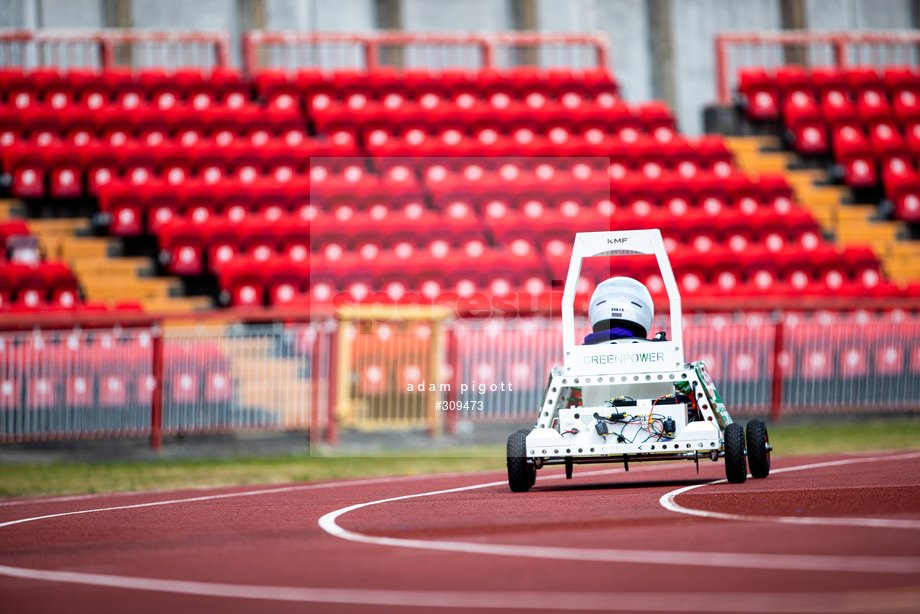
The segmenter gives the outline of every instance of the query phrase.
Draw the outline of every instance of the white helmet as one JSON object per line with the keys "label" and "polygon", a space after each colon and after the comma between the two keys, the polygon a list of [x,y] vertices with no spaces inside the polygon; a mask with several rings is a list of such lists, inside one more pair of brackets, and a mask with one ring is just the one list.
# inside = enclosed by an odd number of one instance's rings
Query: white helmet
{"label": "white helmet", "polygon": [[647,337],[651,328],[654,315],[654,305],[649,290],[641,283],[629,277],[613,277],[599,284],[592,295],[589,307],[589,317],[594,333],[616,327],[625,328],[642,337]]}

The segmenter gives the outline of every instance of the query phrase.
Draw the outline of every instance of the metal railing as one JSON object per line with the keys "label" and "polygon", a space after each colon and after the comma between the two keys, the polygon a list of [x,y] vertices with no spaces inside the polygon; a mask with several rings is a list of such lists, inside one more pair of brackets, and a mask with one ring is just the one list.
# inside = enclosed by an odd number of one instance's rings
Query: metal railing
{"label": "metal railing", "polygon": [[[496,421],[530,419],[539,405],[551,367],[562,364],[561,334],[558,322],[541,318],[505,323],[493,320],[482,322],[458,322],[451,327],[456,343],[456,385],[469,384],[457,396],[465,405],[483,400],[483,411],[465,411],[458,414],[460,419]],[[729,321],[725,316],[701,316],[684,328],[687,360],[704,360],[716,379],[719,389],[732,411],[742,414],[760,414],[770,412],[772,404],[770,372],[766,366],[773,351],[774,323],[768,318],[745,321]],[[587,322],[583,320],[578,325],[578,335],[583,336],[588,332]],[[667,322],[659,319],[654,330],[667,330]],[[499,383],[499,390],[493,391],[491,385]],[[502,386],[512,390],[504,393]]]}
{"label": "metal railing", "polygon": [[543,67],[592,68],[607,68],[609,64],[609,46],[605,37],[598,34],[560,34],[529,32],[459,33],[382,32],[369,34],[314,32],[280,32],[250,31],[243,34],[243,56],[246,74],[253,75],[266,68],[293,70],[299,68],[313,67],[325,70],[339,68],[370,70],[383,65],[391,65],[407,68],[419,67],[428,69],[461,68],[467,69],[504,68],[525,64]]}
{"label": "metal railing", "polygon": [[[609,44],[603,34],[563,34],[536,32],[454,33],[399,32],[389,31],[370,33],[296,32],[272,32],[253,30],[242,35],[243,68],[250,77],[265,68],[294,70],[299,68],[314,67],[326,70],[340,68],[368,70],[384,65],[435,70],[447,68],[508,68],[520,65],[535,65],[544,68],[609,68]],[[230,38],[226,32],[172,32],[136,29],[76,30],[21,30],[0,30],[0,67],[79,69],[105,70],[116,67],[175,69],[181,67],[209,69],[230,66]]]}
{"label": "metal railing", "polygon": [[[528,421],[538,406],[550,368],[561,363],[560,323],[545,317],[511,318],[389,321],[319,318],[309,323],[204,324],[197,326],[136,325],[0,332],[0,442],[74,438],[148,436],[157,448],[164,435],[226,432],[308,430],[312,441],[336,442],[338,429],[424,428],[434,434],[465,421]],[[785,415],[916,411],[920,394],[920,316],[896,310],[877,315],[867,313],[703,314],[688,317],[685,329],[686,359],[705,361],[733,415],[771,414],[776,421]],[[667,329],[667,320],[661,316],[654,330]],[[581,320],[576,334],[587,333],[587,323]]]}
{"label": "metal railing", "polygon": [[824,413],[861,410],[868,411],[916,411],[920,405],[920,321],[915,317],[905,319],[899,311],[881,318],[874,318],[860,313],[851,321],[840,323],[833,314],[821,314],[810,322],[800,323],[793,318],[784,319],[783,348],[778,356],[782,371],[782,396],[777,404],[783,414]]}
{"label": "metal railing", "polygon": [[187,32],[140,30],[108,30],[98,31],[60,30],[0,30],[0,67],[13,66],[25,69],[48,67],[63,69],[86,69],[105,70],[117,67],[144,68],[148,67],[171,69],[186,67],[209,69],[228,66],[230,62],[230,44],[228,34],[217,32]]}
{"label": "metal railing", "polygon": [[160,330],[159,326],[0,333],[0,442],[97,437],[151,436],[153,447],[159,447],[163,435],[282,430],[308,430],[325,427],[325,415],[319,416],[320,401],[329,395],[331,332],[325,324],[301,324],[207,325]]}
{"label": "metal railing", "polygon": [[852,66],[861,65],[882,66],[894,64],[920,67],[920,34],[914,31],[896,32],[861,32],[847,33],[795,32],[732,33],[718,34],[715,41],[716,65],[716,77],[719,103],[725,105],[732,103],[732,93],[737,84],[738,71],[744,67],[753,66],[768,68],[789,64],[800,64],[810,66]]}
{"label": "metal railing", "polygon": [[[860,312],[848,316],[826,311],[805,319],[801,314],[769,315],[754,314],[730,316],[717,314],[697,315],[685,324],[686,360],[704,360],[731,412],[740,415],[771,414],[776,421],[784,415],[870,411],[894,412],[913,411],[920,407],[920,320],[899,310],[875,316]],[[459,420],[528,420],[539,405],[549,368],[562,363],[559,324],[547,319],[521,319],[512,321],[454,322],[450,328],[455,345],[455,385],[470,384],[457,398],[464,402],[484,400],[484,410],[459,412]],[[493,391],[492,383],[513,383],[513,392]],[[661,320],[655,330],[666,328],[666,322]],[[579,335],[587,331],[586,322],[582,322]]]}
{"label": "metal railing", "polygon": [[17,332],[0,334],[0,440],[99,437],[138,436],[150,432],[153,394],[152,361],[153,335],[151,328],[132,328],[128,329]]}

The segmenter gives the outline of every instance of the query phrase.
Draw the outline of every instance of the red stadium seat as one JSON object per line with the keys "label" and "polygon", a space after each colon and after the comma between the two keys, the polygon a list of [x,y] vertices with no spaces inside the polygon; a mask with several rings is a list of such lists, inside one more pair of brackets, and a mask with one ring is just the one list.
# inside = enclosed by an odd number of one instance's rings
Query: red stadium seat
{"label": "red stadium seat", "polygon": [[310,279],[310,269],[308,261],[295,262],[284,256],[279,257],[275,256],[263,263],[265,284],[269,305],[289,305],[298,300],[302,300]]}
{"label": "red stadium seat", "polygon": [[835,155],[842,167],[844,181],[849,185],[855,187],[866,187],[875,185],[878,180],[877,168],[874,154],[869,143],[860,132],[856,131],[851,132],[843,131],[840,137],[834,144]]}
{"label": "red stadium seat", "polygon": [[24,198],[39,198],[45,195],[45,186],[46,172],[44,148],[29,143],[21,142],[16,143],[0,152],[3,169],[11,175],[11,192],[13,196]]}
{"label": "red stadium seat", "polygon": [[753,119],[764,120],[770,120],[779,118],[780,110],[779,91],[775,79],[762,68],[756,67],[740,70],[739,75],[739,92],[743,98],[747,115]]}
{"label": "red stadium seat", "polygon": [[8,106],[23,109],[28,107],[38,102],[37,87],[22,69],[15,67],[4,67],[0,72],[0,100]]}
{"label": "red stadium seat", "polygon": [[895,215],[900,219],[907,221],[920,221],[920,180],[915,176],[897,176],[888,178],[886,182],[888,193],[895,206]]}
{"label": "red stadium seat", "polygon": [[221,268],[218,277],[221,290],[221,299],[226,305],[243,307],[260,306],[264,304],[264,274],[262,264],[249,257],[237,257]]}
{"label": "red stadium seat", "polygon": [[182,220],[174,220],[163,225],[159,233],[159,239],[161,248],[160,259],[166,266],[168,271],[177,275],[200,275],[204,269],[204,246],[205,242],[203,228],[198,225]]}
{"label": "red stadium seat", "polygon": [[785,122],[791,133],[795,150],[804,154],[818,154],[826,152],[828,148],[827,128],[823,115],[809,95],[801,91],[795,91],[786,101],[784,109]]}
{"label": "red stadium seat", "polygon": [[77,278],[66,264],[62,262],[45,262],[41,267],[41,273],[44,279],[44,284],[49,293],[48,298],[50,305],[67,309],[72,308],[80,301]]}

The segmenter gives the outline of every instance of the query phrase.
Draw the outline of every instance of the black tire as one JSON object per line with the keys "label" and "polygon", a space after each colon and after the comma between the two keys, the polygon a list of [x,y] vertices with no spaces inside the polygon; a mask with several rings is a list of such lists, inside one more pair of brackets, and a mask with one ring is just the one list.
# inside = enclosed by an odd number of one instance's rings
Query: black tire
{"label": "black tire", "polygon": [[724,433],[725,441],[724,445],[725,455],[725,468],[727,480],[731,483],[744,483],[747,476],[747,472],[745,452],[745,438],[744,429],[740,423],[731,423],[726,428]]}
{"label": "black tire", "polygon": [[522,429],[509,436],[507,444],[507,462],[509,486],[512,492],[526,492],[535,484],[536,474],[535,465],[526,459],[526,436],[530,430]]}
{"label": "black tire", "polygon": [[768,433],[765,423],[759,419],[755,419],[748,422],[746,432],[746,439],[748,454],[748,460],[751,476],[754,478],[764,478],[768,476],[770,471],[770,455]]}

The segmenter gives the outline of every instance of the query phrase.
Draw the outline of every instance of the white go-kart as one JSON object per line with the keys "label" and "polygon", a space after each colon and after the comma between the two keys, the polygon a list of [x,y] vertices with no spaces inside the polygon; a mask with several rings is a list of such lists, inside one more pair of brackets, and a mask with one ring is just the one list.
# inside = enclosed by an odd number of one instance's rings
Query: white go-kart
{"label": "white go-kart", "polygon": [[[760,419],[750,420],[746,429],[732,420],[702,360],[690,363],[684,361],[681,303],[674,275],[659,230],[577,233],[562,299],[564,366],[552,368],[534,429],[516,431],[507,442],[507,464],[510,489],[515,492],[527,492],[535,483],[538,470],[549,465],[565,465],[566,477],[571,478],[574,464],[623,463],[626,469],[635,462],[687,460],[697,463],[702,459],[724,459],[727,481],[734,483],[744,483],[749,469],[755,479],[769,475],[771,449],[765,423]],[[576,290],[584,258],[641,255],[655,256],[669,298],[671,338],[660,332],[653,340],[639,334],[619,338],[611,332],[600,344],[576,343],[574,308]],[[600,285],[592,298],[592,308],[616,318],[603,323],[620,323],[644,303],[640,295],[634,299],[627,293],[620,307],[614,294],[599,298]],[[634,283],[647,298],[649,311],[654,311],[648,291],[632,279],[615,278]],[[646,328],[652,326],[649,313]]]}

